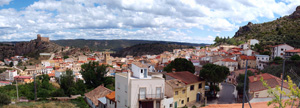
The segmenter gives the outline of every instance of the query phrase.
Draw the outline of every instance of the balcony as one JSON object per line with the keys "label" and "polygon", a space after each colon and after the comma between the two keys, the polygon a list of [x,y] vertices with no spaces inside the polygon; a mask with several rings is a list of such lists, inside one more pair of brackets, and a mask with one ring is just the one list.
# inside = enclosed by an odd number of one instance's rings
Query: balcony
{"label": "balcony", "polygon": [[164,94],[162,93],[158,94],[138,94],[139,101],[149,101],[158,100],[162,100],[164,98]]}

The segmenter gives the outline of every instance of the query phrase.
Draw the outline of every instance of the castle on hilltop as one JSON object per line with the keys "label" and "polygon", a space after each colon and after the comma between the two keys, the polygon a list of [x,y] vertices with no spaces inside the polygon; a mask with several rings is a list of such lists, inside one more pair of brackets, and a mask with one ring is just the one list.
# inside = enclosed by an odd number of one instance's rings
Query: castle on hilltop
{"label": "castle on hilltop", "polygon": [[42,37],[39,33],[37,36],[37,39],[35,40],[39,41],[50,42],[49,37]]}

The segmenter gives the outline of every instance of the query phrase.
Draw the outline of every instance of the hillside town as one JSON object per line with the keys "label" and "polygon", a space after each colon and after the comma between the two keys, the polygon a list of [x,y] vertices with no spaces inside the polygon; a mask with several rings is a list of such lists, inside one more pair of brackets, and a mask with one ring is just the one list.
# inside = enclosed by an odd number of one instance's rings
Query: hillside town
{"label": "hillside town", "polygon": [[[74,82],[81,80],[88,84],[82,74],[84,64],[95,63],[99,66],[106,65],[105,72],[102,77],[113,78],[113,88],[108,88],[104,85],[99,85],[90,91],[85,92],[82,96],[89,107],[96,108],[163,108],[200,107],[209,108],[216,104],[228,104],[229,106],[233,103],[241,103],[243,98],[243,92],[236,88],[241,85],[238,78],[241,74],[245,74],[246,69],[254,75],[248,76],[249,80],[248,84],[247,97],[248,102],[254,103],[271,101],[272,97],[268,93],[268,88],[263,85],[262,80],[273,89],[283,84],[283,91],[290,92],[287,82],[282,83],[282,78],[278,77],[269,73],[261,73],[262,70],[272,65],[277,65],[270,62],[279,57],[288,59],[292,56],[300,54],[300,50],[293,47],[287,44],[282,44],[270,47],[270,55],[261,55],[257,52],[253,50],[255,45],[260,43],[255,39],[250,39],[245,43],[238,46],[232,45],[226,45],[197,47],[189,49],[175,49],[171,52],[166,51],[158,55],[145,55],[138,57],[128,55],[125,57],[113,57],[109,51],[99,52],[85,52],[68,55],[61,55],[72,48],[66,46],[63,50],[56,52],[47,52],[38,54],[41,57],[46,58],[35,64],[27,64],[31,59],[35,59],[16,55],[12,57],[3,59],[5,60],[0,62],[0,69],[5,69],[0,75],[0,86],[11,85],[16,82],[20,85],[24,84],[35,83],[36,77],[48,75],[50,79],[50,82],[60,84],[64,76],[68,74],[67,70],[71,70],[72,78]],[[211,64],[227,68],[229,72],[222,81],[212,84],[209,79],[214,79],[202,76],[207,64]],[[172,68],[171,71],[166,71],[166,67],[177,59],[183,59],[191,62],[194,70],[190,71],[186,70],[183,71]],[[45,38],[38,35],[36,40],[49,42],[49,38]],[[71,97],[62,98],[56,97],[60,100],[67,99],[75,99]],[[215,86],[221,90],[215,91]],[[23,100],[30,100],[23,96]],[[22,63],[29,65],[21,66]],[[94,72],[98,71],[95,67]],[[178,64],[174,67],[180,67]]]}

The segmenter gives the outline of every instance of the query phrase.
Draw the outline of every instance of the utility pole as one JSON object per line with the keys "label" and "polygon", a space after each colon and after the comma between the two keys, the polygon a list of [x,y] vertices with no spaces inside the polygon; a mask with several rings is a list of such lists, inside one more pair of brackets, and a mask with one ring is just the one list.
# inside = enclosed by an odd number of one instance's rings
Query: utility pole
{"label": "utility pole", "polygon": [[248,57],[247,55],[246,62],[246,67],[245,72],[244,83],[243,96],[243,101],[242,108],[244,108],[245,99],[246,91],[246,85],[247,73],[248,61]]}
{"label": "utility pole", "polygon": [[34,86],[35,98],[35,102],[37,100],[37,96],[36,83],[36,76],[35,78],[36,74],[35,73],[33,74],[34,78]]}
{"label": "utility pole", "polygon": [[16,78],[16,84],[17,96],[17,101],[16,102],[20,101],[19,100],[18,87],[18,83]]}
{"label": "utility pole", "polygon": [[[281,87],[281,92],[283,88],[283,83],[285,70],[285,63],[286,59],[284,59],[283,66],[282,78]],[[282,95],[280,92],[280,100],[278,101],[281,101]],[[279,108],[281,108],[281,105],[279,105]]]}

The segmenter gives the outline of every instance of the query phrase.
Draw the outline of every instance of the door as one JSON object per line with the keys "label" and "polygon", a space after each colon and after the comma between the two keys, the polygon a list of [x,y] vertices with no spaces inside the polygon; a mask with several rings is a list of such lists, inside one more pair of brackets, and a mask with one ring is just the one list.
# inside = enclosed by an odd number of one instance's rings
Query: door
{"label": "door", "polygon": [[199,102],[200,100],[200,93],[197,93],[196,100],[196,102]]}
{"label": "door", "polygon": [[153,101],[149,101],[151,102],[140,102],[139,108],[154,108],[153,103]]}
{"label": "door", "polygon": [[175,102],[174,108],[177,108],[177,102]]}
{"label": "door", "polygon": [[145,99],[146,97],[146,88],[140,88],[139,95],[141,96],[138,98],[142,99]]}

